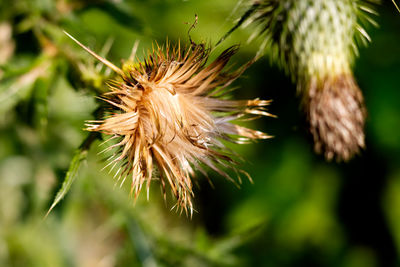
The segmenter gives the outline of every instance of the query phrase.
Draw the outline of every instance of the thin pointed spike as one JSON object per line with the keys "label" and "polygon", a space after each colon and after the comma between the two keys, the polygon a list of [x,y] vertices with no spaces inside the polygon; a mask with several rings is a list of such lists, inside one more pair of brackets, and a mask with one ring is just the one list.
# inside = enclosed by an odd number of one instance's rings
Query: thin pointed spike
{"label": "thin pointed spike", "polygon": [[101,57],[91,50],[85,46],[68,33],[65,31],[63,31],[65,34],[80,46],[89,53],[104,64],[111,69],[117,73],[122,76],[124,76],[124,74],[122,70],[109,61]]}
{"label": "thin pointed spike", "polygon": [[[117,171],[113,177],[114,180],[120,172],[121,170],[121,166]],[[118,177],[118,179],[117,182],[119,179]]]}
{"label": "thin pointed spike", "polygon": [[121,189],[123,185],[128,175],[129,174],[125,175],[121,183],[120,182],[120,187]]}
{"label": "thin pointed spike", "polygon": [[365,30],[365,29],[358,25],[357,24],[357,29],[362,35],[365,39],[366,40],[369,42],[371,42],[371,39],[369,35]]}
{"label": "thin pointed spike", "polygon": [[399,12],[400,12],[400,8],[399,7],[395,1],[396,0],[392,0],[393,3],[398,11]]}
{"label": "thin pointed spike", "polygon": [[[110,51],[112,46],[114,42],[114,39],[110,37],[111,38],[108,38],[103,47],[101,51],[100,50],[100,55],[104,57],[106,57]],[[100,61],[95,67],[97,72],[100,72],[102,70],[102,66],[103,66]]]}
{"label": "thin pointed spike", "polygon": [[227,32],[225,34],[216,44],[215,47],[216,47],[221,43],[228,37],[247,20],[250,16],[251,15],[257,10],[260,5],[258,2],[255,2],[242,16],[236,24]]}
{"label": "thin pointed spike", "polygon": [[115,162],[115,163],[111,168],[108,173],[109,175],[115,167],[119,162]]}
{"label": "thin pointed spike", "polygon": [[133,60],[135,59],[139,43],[140,43],[140,40],[136,40],[132,48],[131,53],[129,59],[130,60],[134,61]]}

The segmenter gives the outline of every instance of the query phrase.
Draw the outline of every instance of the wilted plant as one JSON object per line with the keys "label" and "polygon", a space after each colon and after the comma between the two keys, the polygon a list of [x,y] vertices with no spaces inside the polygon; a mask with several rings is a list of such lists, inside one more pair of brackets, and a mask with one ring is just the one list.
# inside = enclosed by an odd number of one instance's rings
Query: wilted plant
{"label": "wilted plant", "polygon": [[145,183],[148,192],[151,181],[155,175],[154,166],[156,166],[163,189],[169,184],[178,206],[193,213],[193,195],[191,178],[195,169],[205,173],[204,165],[229,179],[233,179],[224,171],[228,168],[240,173],[246,173],[233,167],[235,163],[221,139],[236,143],[243,143],[255,139],[265,139],[271,137],[261,132],[249,129],[232,123],[232,121],[250,116],[270,116],[265,107],[271,102],[257,99],[251,100],[229,100],[223,97],[229,91],[228,87],[245,69],[250,63],[235,71],[224,71],[225,66],[238,49],[236,46],[228,48],[211,64],[206,65],[210,50],[203,44],[193,44],[183,49],[180,44],[172,46],[167,42],[164,48],[157,45],[144,61],[133,64],[125,64],[121,69],[96,54],[74,39],[82,47],[117,73],[120,77],[108,83],[110,91],[104,94],[101,98],[113,107],[113,111],[102,120],[88,121],[87,130],[104,133],[111,136],[109,140],[118,139],[117,143],[109,146],[105,151],[116,149],[107,166],[118,169],[115,174],[123,183],[129,176],[132,182],[130,191],[137,197]]}

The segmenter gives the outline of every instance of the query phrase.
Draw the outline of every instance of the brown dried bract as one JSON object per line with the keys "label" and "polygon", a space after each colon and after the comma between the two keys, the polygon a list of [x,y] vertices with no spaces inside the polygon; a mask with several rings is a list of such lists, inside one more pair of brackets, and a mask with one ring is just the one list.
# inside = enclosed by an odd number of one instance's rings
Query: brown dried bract
{"label": "brown dried bract", "polygon": [[364,136],[364,127],[366,114],[366,110],[362,94],[352,75],[348,74],[332,77],[327,77],[319,84],[316,79],[311,79],[305,105],[310,125],[310,130],[313,136],[315,145],[315,151],[318,153],[324,153],[325,157],[330,160],[336,157],[337,161],[348,160],[355,154],[365,147]]}

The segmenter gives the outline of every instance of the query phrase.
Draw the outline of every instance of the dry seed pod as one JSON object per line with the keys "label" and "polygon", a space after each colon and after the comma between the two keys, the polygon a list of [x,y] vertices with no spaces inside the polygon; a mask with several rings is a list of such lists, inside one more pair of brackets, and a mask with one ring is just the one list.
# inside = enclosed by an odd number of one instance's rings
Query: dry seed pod
{"label": "dry seed pod", "polygon": [[356,38],[365,43],[370,39],[367,33],[360,25],[366,22],[376,24],[368,15],[374,12],[370,5],[373,1],[349,0],[261,0],[252,5],[257,7],[248,22],[257,22],[260,26],[260,30],[265,36],[264,44],[269,50],[272,60],[282,66],[298,85],[299,93],[302,97],[303,106],[308,118],[311,132],[314,139],[316,153],[323,153],[328,160],[335,158],[339,161],[349,159],[365,147],[364,127],[366,112],[362,94],[354,78],[351,68],[354,58],[357,53]]}
{"label": "dry seed pod", "polygon": [[206,65],[210,50],[203,45],[192,45],[184,49],[179,45],[172,47],[167,43],[164,48],[156,46],[144,61],[125,65],[120,69],[111,63],[95,54],[74,39],[79,44],[89,52],[119,74],[119,79],[109,83],[109,91],[102,98],[113,107],[113,113],[101,120],[88,122],[86,130],[102,132],[118,140],[116,144],[109,146],[108,151],[115,148],[118,150],[111,158],[108,164],[117,170],[116,174],[123,181],[127,178],[132,180],[131,191],[136,197],[144,185],[149,189],[150,183],[154,175],[154,165],[158,170],[158,175],[162,185],[169,184],[178,206],[187,211],[193,212],[192,196],[192,179],[195,169],[202,171],[205,166],[230,179],[229,175],[225,172],[226,168],[231,168],[238,172],[234,167],[235,162],[221,140],[226,140],[236,143],[245,143],[254,139],[265,139],[271,137],[263,133],[233,124],[231,121],[252,116],[270,116],[265,107],[270,103],[264,100],[228,100],[222,97],[228,90],[228,86],[242,73],[247,65],[234,72],[223,71],[226,65],[237,50],[236,46],[226,50],[211,64]]}

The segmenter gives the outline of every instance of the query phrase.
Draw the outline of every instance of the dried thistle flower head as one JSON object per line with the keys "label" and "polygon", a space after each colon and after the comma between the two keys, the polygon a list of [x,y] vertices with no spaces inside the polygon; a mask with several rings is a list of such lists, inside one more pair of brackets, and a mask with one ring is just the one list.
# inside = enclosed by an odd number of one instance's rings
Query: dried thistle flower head
{"label": "dried thistle flower head", "polygon": [[353,76],[351,65],[357,52],[356,38],[365,43],[370,39],[366,31],[360,26],[363,22],[376,23],[367,15],[374,12],[370,4],[377,1],[371,0],[261,0],[255,2],[256,10],[249,20],[258,22],[265,37],[264,45],[269,48],[272,59],[283,67],[297,83],[302,100],[310,125],[310,130],[313,136],[316,152],[323,153],[327,159],[348,160],[362,148],[364,148],[364,126],[366,113],[362,94]]}
{"label": "dried thistle flower head", "polygon": [[132,180],[131,191],[136,197],[144,185],[148,189],[155,172],[153,166],[157,166],[158,173],[162,186],[169,185],[177,201],[178,206],[186,210],[193,211],[192,199],[193,195],[191,178],[194,174],[194,167],[204,173],[203,167],[207,166],[223,176],[230,178],[224,170],[233,167],[234,162],[221,140],[226,140],[237,143],[244,143],[253,139],[265,139],[271,137],[263,133],[234,124],[230,121],[249,116],[270,116],[265,108],[270,102],[258,99],[250,100],[229,100],[221,98],[227,91],[227,87],[244,71],[245,67],[233,72],[224,71],[225,66],[237,50],[237,46],[225,50],[212,64],[206,65],[210,50],[203,45],[193,45],[185,49],[180,46],[170,47],[167,42],[165,49],[157,45],[144,61],[123,66],[122,70],[103,59],[100,59],[120,75],[120,79],[109,83],[110,91],[104,95],[103,99],[114,107],[114,113],[100,121],[92,121],[87,124],[89,131],[99,131],[118,139],[118,142],[107,149],[119,148],[108,164],[118,169],[117,174],[123,181],[127,178]]}

